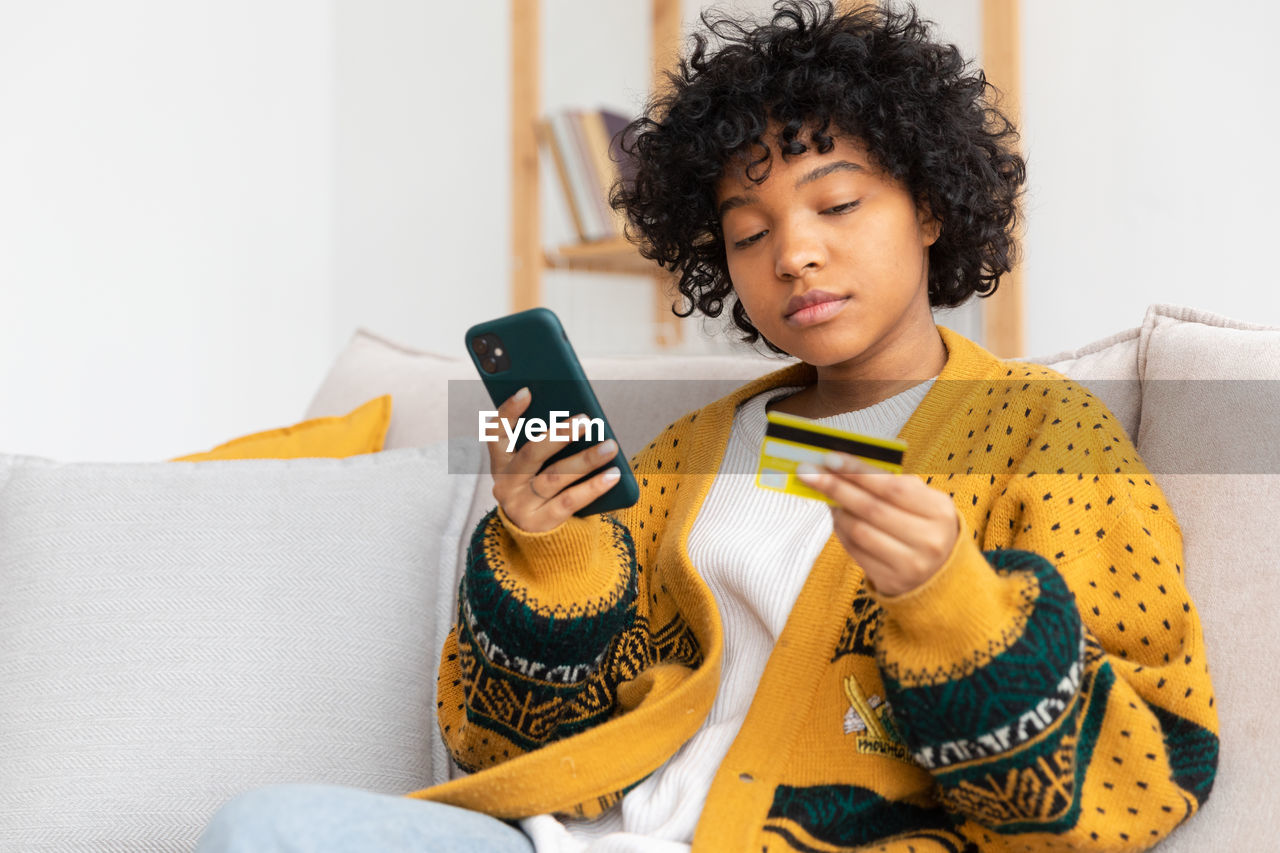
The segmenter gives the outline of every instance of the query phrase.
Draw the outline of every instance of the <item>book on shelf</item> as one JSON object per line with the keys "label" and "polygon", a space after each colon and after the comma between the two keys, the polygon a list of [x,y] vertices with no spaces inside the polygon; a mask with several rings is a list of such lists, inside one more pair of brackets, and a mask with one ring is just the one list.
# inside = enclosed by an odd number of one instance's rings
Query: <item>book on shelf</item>
{"label": "book on shelf", "polygon": [[579,211],[578,194],[569,173],[566,158],[562,152],[564,147],[557,139],[558,132],[550,118],[536,122],[536,133],[540,146],[550,153],[575,230],[581,241],[590,228]]}
{"label": "book on shelf", "polygon": [[608,202],[608,193],[618,179],[629,180],[634,176],[635,168],[621,148],[621,133],[631,120],[627,116],[606,109],[590,110],[567,109],[553,114],[538,123],[538,140],[549,152],[578,237],[583,242],[593,242],[623,236],[624,217],[621,213],[613,210]]}

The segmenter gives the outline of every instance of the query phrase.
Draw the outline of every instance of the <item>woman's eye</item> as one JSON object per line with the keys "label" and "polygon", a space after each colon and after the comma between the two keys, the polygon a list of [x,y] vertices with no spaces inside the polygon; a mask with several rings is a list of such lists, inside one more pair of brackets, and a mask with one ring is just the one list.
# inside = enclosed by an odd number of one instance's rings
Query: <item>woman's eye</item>
{"label": "woman's eye", "polygon": [[859,201],[851,201],[833,207],[828,209],[827,212],[836,214],[848,212],[859,205]]}
{"label": "woman's eye", "polygon": [[762,231],[743,240],[734,243],[735,248],[742,249],[754,243],[764,236],[768,232]]}

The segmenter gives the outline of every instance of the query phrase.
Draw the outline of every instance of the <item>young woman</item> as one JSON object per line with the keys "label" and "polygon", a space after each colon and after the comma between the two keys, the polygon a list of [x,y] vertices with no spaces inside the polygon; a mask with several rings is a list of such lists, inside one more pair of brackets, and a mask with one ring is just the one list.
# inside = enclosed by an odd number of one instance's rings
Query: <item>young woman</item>
{"label": "young woman", "polygon": [[[642,494],[632,509],[579,519],[572,514],[613,484],[609,472],[570,486],[600,464],[593,448],[538,472],[559,445],[531,442],[513,454],[489,445],[498,506],[476,529],[439,680],[441,733],[469,777],[410,795],[437,837],[462,838],[469,830],[498,833],[493,849],[627,851],[1140,849],[1156,843],[1201,806],[1214,780],[1217,722],[1198,620],[1182,580],[1180,529],[1121,426],[1093,395],[1045,367],[1001,360],[932,320],[931,310],[990,293],[1012,264],[1017,199],[1025,177],[1012,126],[986,101],[988,84],[908,11],[865,8],[843,15],[805,0],[786,0],[767,25],[703,20],[724,43],[713,53],[702,35],[668,91],[631,130],[637,177],[614,194],[648,255],[677,272],[689,309],[717,317],[727,305],[744,336],[800,360],[676,421],[632,461]],[[906,442],[903,474],[885,474],[838,453],[802,474],[832,505],[757,488],[754,474],[769,409]],[[506,401],[499,414],[515,419],[529,404],[527,395]]]}

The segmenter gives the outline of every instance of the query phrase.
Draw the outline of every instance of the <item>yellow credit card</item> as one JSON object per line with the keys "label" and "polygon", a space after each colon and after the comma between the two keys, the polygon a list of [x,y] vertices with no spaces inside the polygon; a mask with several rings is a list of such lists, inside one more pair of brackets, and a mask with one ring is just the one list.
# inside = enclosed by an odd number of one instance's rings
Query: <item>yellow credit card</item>
{"label": "yellow credit card", "polygon": [[768,411],[765,437],[762,445],[756,483],[759,487],[834,504],[827,496],[805,485],[795,474],[796,468],[806,462],[821,467],[825,454],[832,451],[850,454],[870,465],[894,473],[901,473],[906,444],[898,440],[868,436],[831,427],[803,417],[775,411]]}

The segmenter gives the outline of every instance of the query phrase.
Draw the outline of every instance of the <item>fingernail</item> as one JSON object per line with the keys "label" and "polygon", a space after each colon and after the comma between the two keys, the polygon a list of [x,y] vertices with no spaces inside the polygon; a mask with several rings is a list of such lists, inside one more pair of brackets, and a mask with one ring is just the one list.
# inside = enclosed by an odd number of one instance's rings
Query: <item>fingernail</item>
{"label": "fingernail", "polygon": [[845,466],[845,459],[841,454],[833,452],[825,454],[822,461],[823,466],[831,470],[838,471],[842,470]]}
{"label": "fingernail", "polygon": [[599,456],[606,457],[615,454],[617,450],[617,446],[614,440],[610,439],[598,446],[597,453]]}
{"label": "fingernail", "polygon": [[803,481],[810,482],[815,480],[821,475],[819,469],[810,463],[802,463],[796,467],[796,475]]}
{"label": "fingernail", "polygon": [[530,393],[528,387],[523,387],[512,396],[517,401],[521,402],[528,398]]}
{"label": "fingernail", "polygon": [[603,475],[604,482],[612,482],[617,481],[620,477],[620,470],[616,465],[606,470]]}

